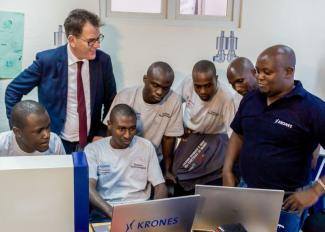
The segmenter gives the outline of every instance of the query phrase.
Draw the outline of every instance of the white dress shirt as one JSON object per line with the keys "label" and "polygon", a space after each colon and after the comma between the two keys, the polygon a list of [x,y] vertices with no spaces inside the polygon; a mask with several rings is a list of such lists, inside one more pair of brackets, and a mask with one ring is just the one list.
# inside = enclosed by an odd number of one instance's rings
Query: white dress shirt
{"label": "white dress shirt", "polygon": [[90,107],[90,80],[89,65],[89,61],[85,59],[79,60],[72,52],[69,44],[67,45],[68,61],[68,87],[67,100],[66,119],[63,130],[60,136],[63,139],[71,142],[75,142],[79,141],[79,118],[77,110],[77,106],[78,102],[77,97],[77,61],[83,61],[82,69],[81,72],[84,91],[87,117],[87,133],[89,133],[90,125],[91,112]]}

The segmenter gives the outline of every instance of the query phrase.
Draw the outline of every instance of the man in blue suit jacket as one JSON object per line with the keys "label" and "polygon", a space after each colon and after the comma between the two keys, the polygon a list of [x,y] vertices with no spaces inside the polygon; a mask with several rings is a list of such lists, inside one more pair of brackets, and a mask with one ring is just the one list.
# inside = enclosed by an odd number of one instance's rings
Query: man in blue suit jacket
{"label": "man in blue suit jacket", "polygon": [[[64,24],[68,44],[58,48],[41,52],[36,55],[36,60],[10,83],[6,90],[5,99],[7,115],[9,119],[14,105],[21,100],[22,96],[28,94],[34,87],[38,86],[38,95],[39,101],[47,110],[51,119],[52,131],[60,135],[63,143],[68,154],[86,145],[80,143],[81,137],[88,142],[92,141],[95,136],[104,136],[106,133],[106,126],[100,122],[106,115],[113,99],[116,94],[116,86],[110,56],[98,49],[103,36],[98,29],[101,25],[98,16],[85,10],[78,9],[71,11]],[[86,112],[83,119],[80,120],[80,84],[82,87],[82,97]],[[81,121],[87,124],[85,129],[87,133],[85,136],[80,135]],[[77,80],[80,76],[81,80]]]}

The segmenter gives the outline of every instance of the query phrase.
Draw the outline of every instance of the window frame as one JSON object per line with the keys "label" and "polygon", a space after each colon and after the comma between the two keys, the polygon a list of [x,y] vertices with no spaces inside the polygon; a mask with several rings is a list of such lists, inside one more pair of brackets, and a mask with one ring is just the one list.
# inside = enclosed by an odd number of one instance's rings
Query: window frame
{"label": "window frame", "polygon": [[180,0],[161,0],[162,4],[162,11],[160,14],[154,13],[146,13],[124,12],[112,12],[110,9],[111,0],[98,0],[106,3],[102,16],[110,21],[126,21],[134,23],[156,24],[157,23],[164,25],[175,26],[187,26],[191,27],[195,26],[202,27],[218,27],[237,28],[241,28],[241,22],[242,0],[228,0],[230,4],[227,4],[227,11],[226,16],[217,16],[185,15],[181,15],[179,12]]}

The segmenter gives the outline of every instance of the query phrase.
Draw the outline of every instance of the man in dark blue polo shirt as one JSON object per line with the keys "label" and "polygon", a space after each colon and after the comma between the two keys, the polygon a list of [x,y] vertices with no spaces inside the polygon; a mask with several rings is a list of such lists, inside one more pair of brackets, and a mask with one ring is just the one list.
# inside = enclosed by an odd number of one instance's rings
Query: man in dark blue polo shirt
{"label": "man in dark blue polo shirt", "polygon": [[[259,89],[246,94],[231,125],[233,132],[230,139],[223,171],[223,185],[235,186],[235,178],[232,172],[234,162],[239,159],[242,176],[248,187],[274,189],[284,189],[287,193],[294,192],[284,201],[283,208],[291,213],[295,211],[301,212],[306,208],[314,204],[325,192],[325,175],[308,188],[302,189],[302,187],[309,183],[309,176],[311,165],[312,153],[319,143],[325,148],[325,103],[320,99],[305,90],[300,82],[294,80],[295,62],[295,55],[292,49],[283,45],[276,45],[265,50],[259,55],[256,65],[258,85]],[[281,231],[299,231],[300,221],[299,214],[292,214],[287,222],[281,221],[285,213],[281,212],[280,223],[285,225],[277,231]]]}

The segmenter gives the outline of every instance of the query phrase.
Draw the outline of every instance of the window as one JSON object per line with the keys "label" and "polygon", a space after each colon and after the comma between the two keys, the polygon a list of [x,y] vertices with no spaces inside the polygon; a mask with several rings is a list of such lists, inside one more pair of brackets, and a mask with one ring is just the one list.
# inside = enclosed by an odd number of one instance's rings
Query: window
{"label": "window", "polygon": [[[237,1],[231,0],[178,0],[176,6],[176,19],[183,19],[213,21],[232,21],[234,15],[233,4]],[[239,16],[239,10],[238,13]]]}
{"label": "window", "polygon": [[107,9],[107,16],[110,17],[110,16],[123,17],[154,18],[166,18],[166,6],[167,0],[108,0]]}
{"label": "window", "polygon": [[189,22],[193,25],[211,23],[209,24],[216,26],[220,21],[224,27],[227,22],[230,25],[239,25],[240,5],[242,0],[107,0],[107,17],[114,18],[114,17],[125,18],[158,18],[167,20],[169,22],[185,24]]}
{"label": "window", "polygon": [[112,0],[111,3],[111,11],[114,12],[125,12],[144,13],[161,13],[161,0],[135,0],[131,1],[127,0]]}
{"label": "window", "polygon": [[179,6],[178,11],[180,15],[186,15],[215,16],[226,16],[227,14],[227,8],[228,0],[180,0],[179,2]]}

